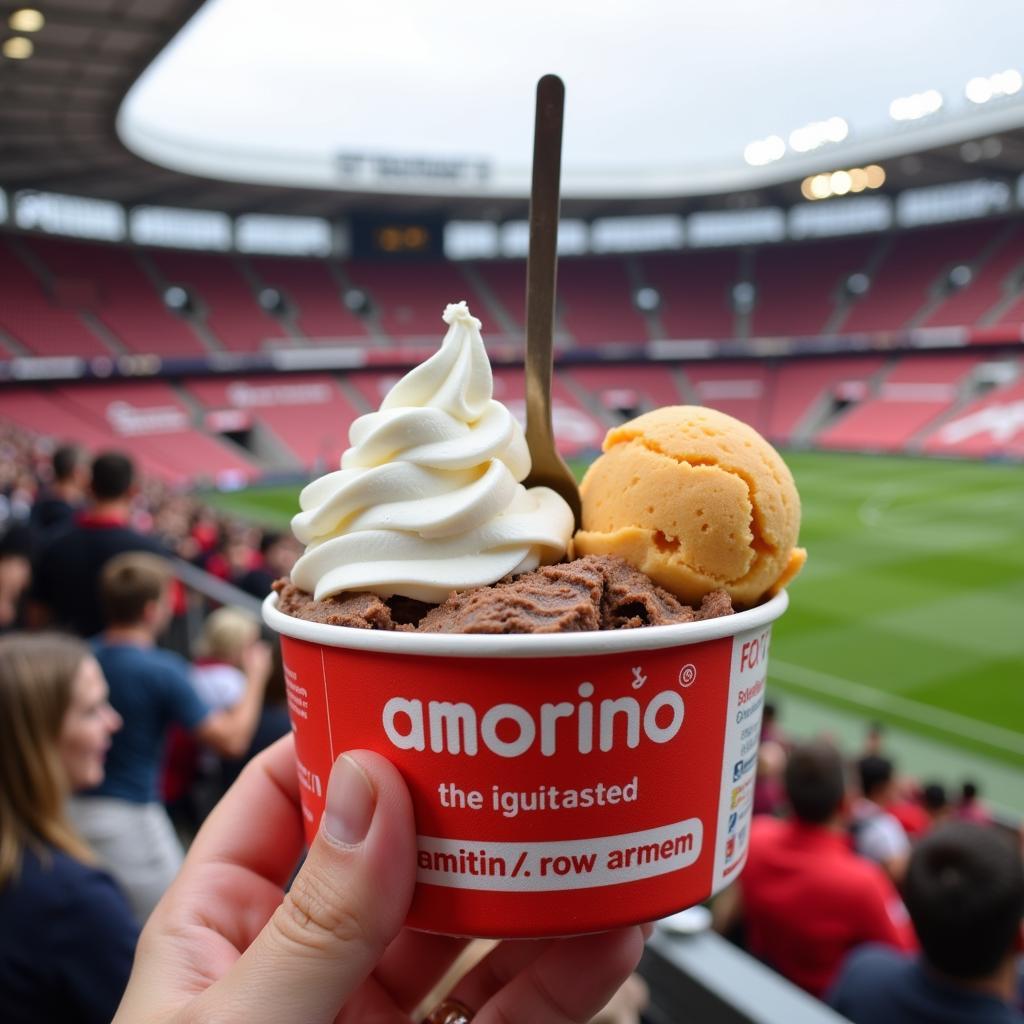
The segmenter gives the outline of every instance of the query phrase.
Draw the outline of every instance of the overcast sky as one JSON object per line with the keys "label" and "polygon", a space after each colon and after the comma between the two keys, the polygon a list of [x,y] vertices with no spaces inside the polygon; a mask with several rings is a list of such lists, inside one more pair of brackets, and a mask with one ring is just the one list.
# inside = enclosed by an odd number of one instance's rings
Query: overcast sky
{"label": "overcast sky", "polygon": [[621,170],[624,178],[652,167],[685,175],[687,167],[741,166],[747,142],[838,114],[850,122],[851,140],[888,130],[888,103],[895,97],[935,87],[945,94],[948,112],[968,107],[962,89],[969,78],[1024,65],[1024,6],[1020,0],[717,0],[631,0],[627,3],[604,0],[365,0],[211,0],[132,92],[124,114],[127,123],[195,148],[258,150],[299,161],[347,151],[408,155],[487,157],[504,169],[521,169],[524,187],[530,156],[535,81],[543,72],[559,72],[567,86],[564,158],[566,192],[597,171]]}

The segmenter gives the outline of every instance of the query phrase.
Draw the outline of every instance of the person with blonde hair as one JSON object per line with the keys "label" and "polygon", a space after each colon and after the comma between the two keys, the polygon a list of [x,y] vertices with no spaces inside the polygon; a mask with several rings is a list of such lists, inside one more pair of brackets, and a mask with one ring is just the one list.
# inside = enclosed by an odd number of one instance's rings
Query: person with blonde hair
{"label": "person with blonde hair", "polygon": [[249,676],[255,666],[262,672],[266,667],[266,660],[261,654],[254,658],[251,651],[261,644],[259,620],[254,616],[234,607],[221,607],[210,614],[206,620],[196,646],[192,682],[201,699],[212,709],[218,710],[233,707],[245,694]]}
{"label": "person with blonde hair", "polygon": [[103,781],[106,752],[122,721],[107,701],[107,684],[95,659],[82,642],[59,634],[12,634],[0,639],[0,1018],[8,1024],[61,1020],[105,1024],[115,1013],[130,972],[139,928],[124,897],[111,877],[97,867],[95,854],[75,830],[65,814],[69,793],[96,785]]}
{"label": "person with blonde hair", "polygon": [[[244,701],[247,693],[265,684],[270,670],[271,652],[261,638],[259,619],[245,611],[231,607],[221,607],[208,615],[195,647],[190,679],[199,699],[214,712],[230,712]],[[176,823],[186,832],[195,830],[252,752],[251,746],[245,751],[226,756],[203,746],[192,732],[177,725],[169,735],[162,785],[164,802]],[[252,738],[253,743],[264,733],[265,709],[261,706]],[[282,733],[277,730],[269,739],[277,739]],[[264,740],[256,749],[262,749],[269,741]]]}

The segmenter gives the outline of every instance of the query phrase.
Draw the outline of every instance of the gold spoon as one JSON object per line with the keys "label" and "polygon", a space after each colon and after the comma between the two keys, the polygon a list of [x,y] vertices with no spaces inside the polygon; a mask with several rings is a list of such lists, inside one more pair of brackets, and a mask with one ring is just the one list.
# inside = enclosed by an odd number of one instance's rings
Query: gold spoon
{"label": "gold spoon", "polygon": [[529,248],[527,266],[526,316],[526,438],[533,466],[524,486],[546,486],[561,495],[573,511],[577,529],[581,524],[581,506],[579,493],[573,474],[556,450],[552,421],[552,392],[554,315],[557,262],[556,249],[559,214],[562,129],[565,90],[562,80],[555,75],[544,75],[537,84],[532,180],[529,219]]}

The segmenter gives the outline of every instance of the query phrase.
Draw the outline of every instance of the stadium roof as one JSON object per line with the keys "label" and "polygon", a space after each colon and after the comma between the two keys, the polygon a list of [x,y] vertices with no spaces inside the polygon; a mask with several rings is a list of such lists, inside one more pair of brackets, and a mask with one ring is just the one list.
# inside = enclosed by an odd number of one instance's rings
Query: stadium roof
{"label": "stadium roof", "polygon": [[[522,193],[431,195],[414,187],[385,194],[341,180],[321,188],[278,184],[268,176],[261,184],[218,177],[212,163],[199,174],[167,155],[160,164],[143,158],[125,144],[118,129],[118,116],[131,87],[203,4],[202,0],[61,0],[57,5],[44,4],[46,27],[31,37],[35,53],[27,60],[0,59],[0,185],[11,191],[33,189],[111,199],[126,205],[162,205],[240,212],[254,211],[341,217],[355,210],[379,210],[410,215],[443,214],[451,217],[501,219],[521,216],[525,205]],[[966,117],[927,118],[881,138],[853,140],[832,151],[811,152],[775,165],[739,168],[704,179],[691,174],[691,185],[644,196],[618,193],[565,198],[564,214],[584,218],[614,214],[785,205],[801,201],[801,181],[817,172],[885,161],[887,191],[974,178],[1013,181],[1024,167],[1024,105],[1017,101],[990,104]],[[161,150],[154,137],[130,131],[131,145],[156,159]],[[4,23],[16,6],[0,3]]]}

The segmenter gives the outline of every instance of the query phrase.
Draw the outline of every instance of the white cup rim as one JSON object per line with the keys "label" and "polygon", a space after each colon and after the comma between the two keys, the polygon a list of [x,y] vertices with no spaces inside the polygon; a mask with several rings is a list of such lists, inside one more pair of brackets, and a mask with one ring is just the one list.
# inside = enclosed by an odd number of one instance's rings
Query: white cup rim
{"label": "white cup rim", "polygon": [[745,631],[767,626],[781,616],[788,607],[788,593],[784,589],[768,601],[748,610],[704,621],[629,629],[552,634],[458,634],[414,633],[364,629],[312,622],[283,613],[277,607],[278,595],[272,592],[265,600],[262,607],[264,622],[278,633],[297,639],[325,646],[382,653],[434,657],[521,658],[588,656],[685,646],[732,636]]}

